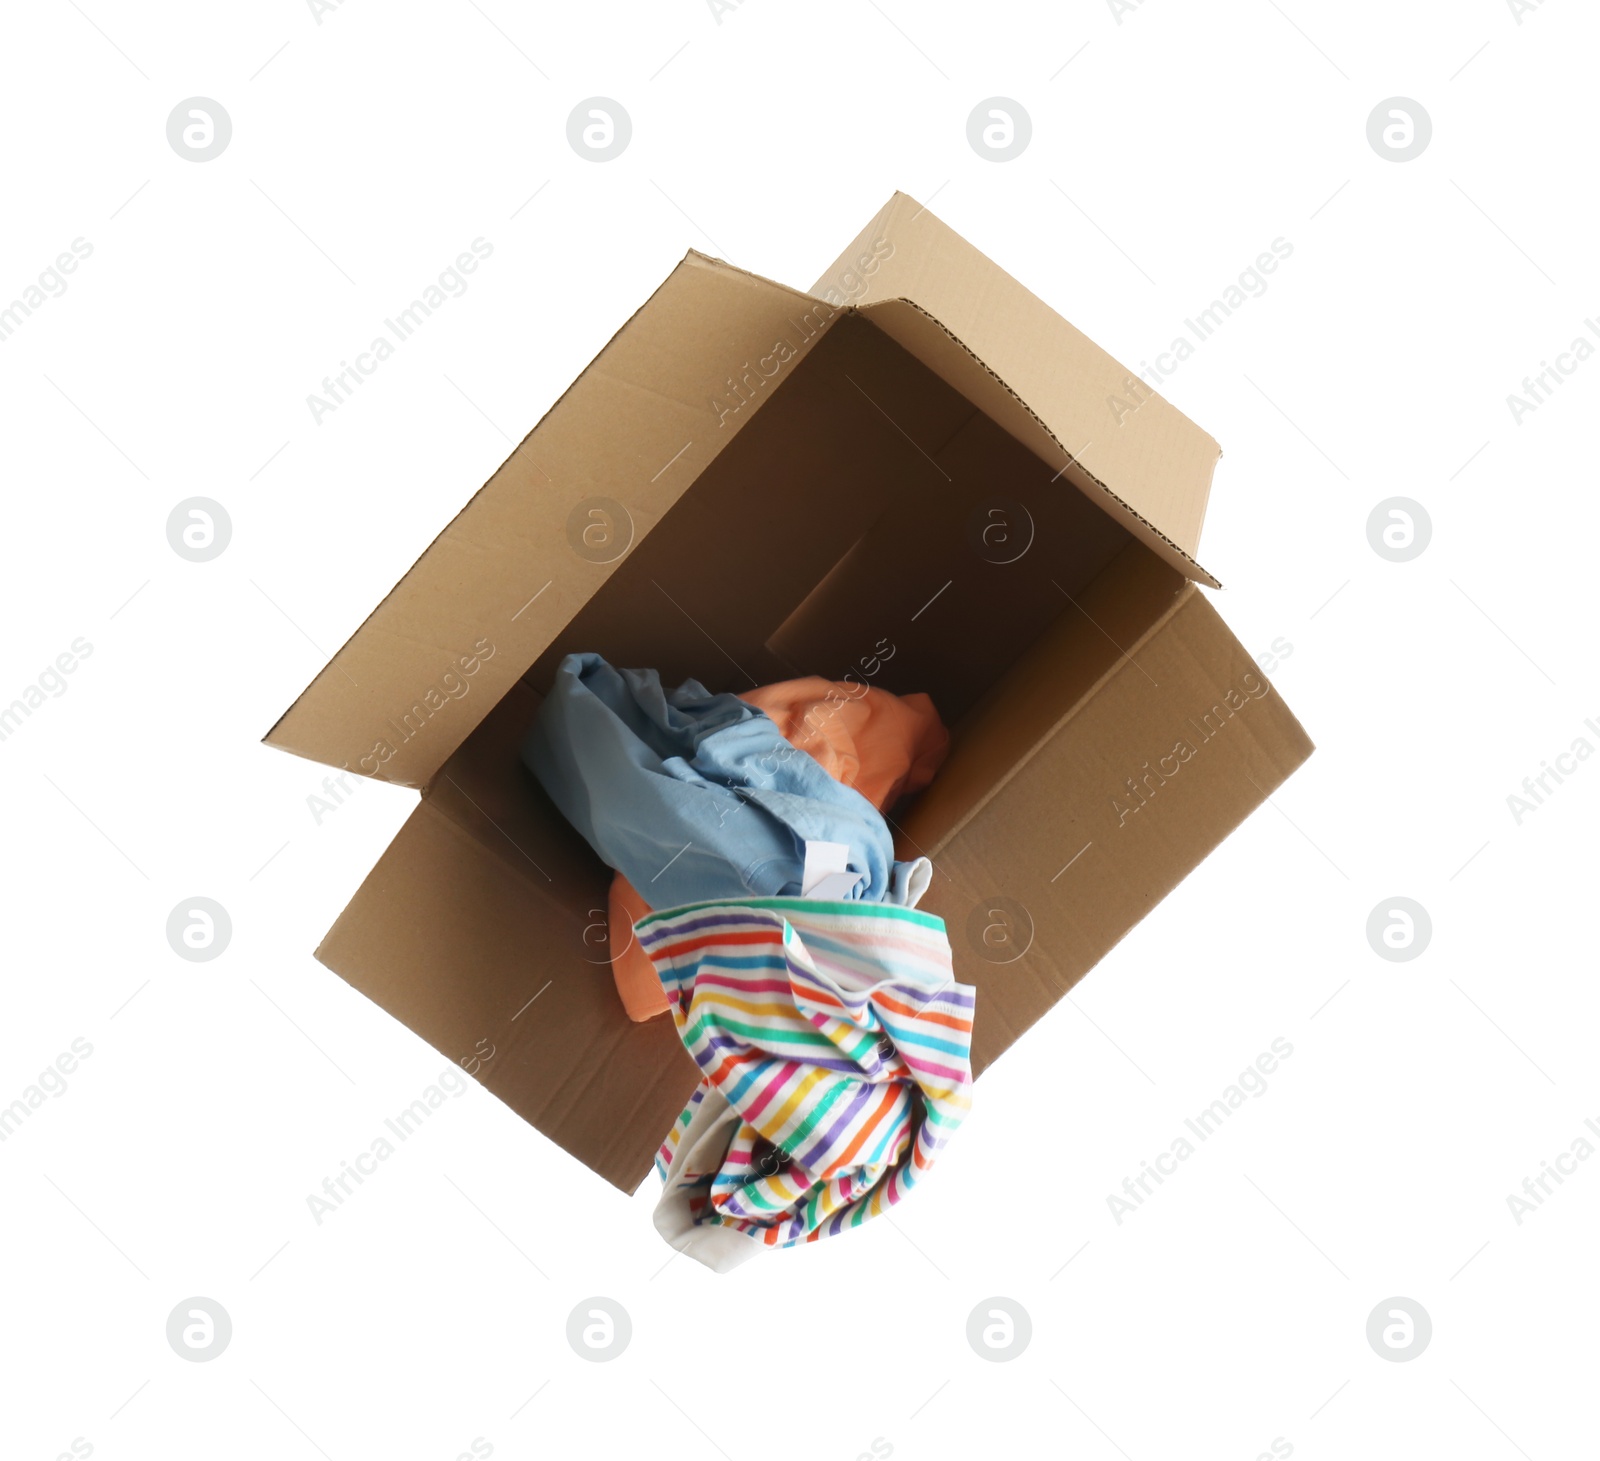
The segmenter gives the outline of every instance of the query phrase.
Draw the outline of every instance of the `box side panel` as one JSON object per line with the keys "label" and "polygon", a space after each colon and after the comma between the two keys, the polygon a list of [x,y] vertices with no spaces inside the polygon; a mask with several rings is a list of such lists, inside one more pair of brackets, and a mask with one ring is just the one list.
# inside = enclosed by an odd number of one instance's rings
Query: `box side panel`
{"label": "box side panel", "polygon": [[1019,394],[1089,473],[1192,558],[1197,556],[1202,522],[1219,449],[1215,440],[991,260],[909,196],[900,192],[811,288],[819,297],[857,306],[901,297],[917,303],[955,334]]}
{"label": "box side panel", "polygon": [[267,743],[327,764],[410,786],[422,786],[698,475],[754,416],[762,400],[826,332],[837,312],[801,293],[692,253],[620,331],[414,565],[267,735]]}
{"label": "box side panel", "polygon": [[[1118,658],[1095,689],[944,846],[924,907],[947,919],[958,977],[979,987],[974,1046],[975,1069],[986,1067],[1052,1006],[1312,752],[1312,743],[1276,690],[1198,590],[1186,584],[1170,614],[1128,656]],[[1064,654],[1066,694],[1088,667],[1072,663],[1068,640],[1046,638],[1017,671],[1049,682],[1053,657]],[[994,748],[961,747],[941,776],[960,777],[959,758]]]}
{"label": "box side panel", "polygon": [[[470,828],[429,799],[420,804],[316,951],[318,959],[451,1060],[493,1050],[476,1073],[479,1080],[522,1118],[622,1190],[632,1192],[648,1174],[655,1150],[698,1080],[669,1018],[636,1025],[623,1013],[605,957],[604,915],[608,874],[583,848],[584,862],[562,841],[576,838],[564,824],[535,829],[530,809],[519,822],[504,814],[516,797],[510,788],[498,799],[473,783],[479,826]],[[588,883],[576,897],[554,895],[551,887]],[[506,857],[481,838],[515,842]]]}
{"label": "box side panel", "polygon": [[960,832],[1121,666],[1141,664],[1144,645],[1195,591],[1185,578],[1141,544],[1124,542],[1119,553],[1084,584],[1051,574],[1058,610],[1054,620],[953,728],[952,751],[934,783],[900,816],[898,855],[938,857]]}

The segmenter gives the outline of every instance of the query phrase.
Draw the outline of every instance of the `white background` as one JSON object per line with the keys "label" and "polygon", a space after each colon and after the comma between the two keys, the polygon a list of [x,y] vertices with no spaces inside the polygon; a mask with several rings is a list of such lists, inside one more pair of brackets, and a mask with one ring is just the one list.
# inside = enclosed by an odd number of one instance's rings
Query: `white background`
{"label": "white background", "polygon": [[[10,703],[81,635],[93,652],[1,746],[7,902],[0,1105],[81,1037],[94,1052],[0,1147],[5,1246],[0,1445],[5,1456],[350,1458],[497,1455],[820,1457],[1218,1457],[1561,1457],[1593,1447],[1600,1160],[1586,1160],[1519,1225],[1506,1199],[1598,1121],[1592,838],[1600,758],[1588,760],[1518,823],[1506,799],[1600,719],[1592,617],[1594,359],[1518,425],[1505,399],[1600,316],[1594,249],[1594,11],[1581,3],[1311,1],[973,6],[749,1],[717,19],[703,0],[605,7],[349,1],[318,20],[301,0],[241,5],[52,0],[6,13],[1,304],[81,237],[93,254],[0,345],[5,499],[0,702]],[[309,954],[415,802],[412,793],[368,782],[318,823],[322,768],[261,747],[258,738],[531,424],[690,246],[805,288],[897,187],[910,192],[1130,366],[1152,357],[1278,237],[1294,254],[1163,389],[1224,444],[1200,557],[1228,586],[1214,601],[1252,653],[1290,643],[1273,677],[1320,747],[1296,776],[981,1082],[969,1124],[912,1203],[845,1239],[769,1256],[723,1279],[669,1253],[649,1223],[655,1183],[623,1199],[473,1084],[319,1226],[305,1200],[447,1063]],[[494,247],[470,285],[320,425],[305,398],[478,236]],[[1120,1225],[1106,1201],[1278,1036],[1294,1046],[1266,1089]],[[233,942],[213,963],[184,963],[166,944],[168,912],[198,895],[230,911]],[[168,512],[193,495],[224,504],[234,537],[213,562],[188,563],[166,544]],[[596,1294],[627,1309],[633,1340],[611,1363],[585,1363],[565,1340],[568,1312]],[[191,1295],[223,1305],[234,1337],[217,1360],[187,1363],[166,1342],[167,1314]],[[1410,963],[1381,960],[1366,940],[1368,913],[1398,895],[1429,910],[1432,942]],[[993,95],[1026,108],[1034,136],[1016,161],[985,161],[966,141],[967,115]],[[1433,523],[1427,551],[1394,564],[1368,546],[1367,515],[1393,495],[1420,501]],[[1434,123],[1427,151],[1397,164],[1368,145],[1368,113],[1391,96],[1416,98]],[[186,161],[166,141],[167,114],[194,95],[222,103],[234,135],[214,161]],[[968,1313],[994,1295],[1026,1309],[1033,1339],[1011,1362],[986,1363],[966,1341]],[[632,144],[602,166],[568,146],[566,116],[596,94],[628,109]],[[1432,1315],[1427,1351],[1395,1364],[1368,1345],[1367,1315],[1395,1295]]]}

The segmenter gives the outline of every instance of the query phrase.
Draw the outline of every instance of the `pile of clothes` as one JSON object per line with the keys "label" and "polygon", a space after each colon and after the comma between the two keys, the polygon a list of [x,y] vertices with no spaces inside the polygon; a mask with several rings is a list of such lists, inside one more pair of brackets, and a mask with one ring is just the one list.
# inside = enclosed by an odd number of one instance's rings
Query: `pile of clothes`
{"label": "pile of clothes", "polygon": [[669,1243],[722,1272],[769,1248],[811,1242],[855,1226],[903,1199],[959,1125],[970,1105],[973,987],[955,982],[944,922],[916,909],[933,876],[927,858],[897,862],[885,812],[930,782],[948,750],[949,736],[928,697],[809,677],[733,694],[712,694],[692,679],[669,691],[654,670],[617,670],[595,653],[567,655],[522,747],[523,758],[561,812],[616,874],[610,896],[611,963],[620,998],[635,1021],[668,1013],[703,1079],[657,1153],[664,1186],[654,1223]]}

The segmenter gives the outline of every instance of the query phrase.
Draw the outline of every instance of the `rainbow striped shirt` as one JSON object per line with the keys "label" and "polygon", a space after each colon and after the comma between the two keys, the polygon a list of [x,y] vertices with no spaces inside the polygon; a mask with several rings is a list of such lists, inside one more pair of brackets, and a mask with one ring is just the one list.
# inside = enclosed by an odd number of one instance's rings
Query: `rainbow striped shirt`
{"label": "rainbow striped shirt", "polygon": [[682,1136],[706,1101],[730,1107],[727,1145],[716,1140],[711,1161],[695,1146],[696,1170],[676,1172],[694,1224],[731,1227],[772,1248],[837,1234],[883,1212],[905,1196],[960,1124],[970,1106],[973,987],[956,983],[943,919],[900,905],[777,897],[696,904],[655,912],[636,923],[637,937],[661,978],[681,1040],[701,1070],[702,1082],[657,1153],[657,1165],[665,1180]]}

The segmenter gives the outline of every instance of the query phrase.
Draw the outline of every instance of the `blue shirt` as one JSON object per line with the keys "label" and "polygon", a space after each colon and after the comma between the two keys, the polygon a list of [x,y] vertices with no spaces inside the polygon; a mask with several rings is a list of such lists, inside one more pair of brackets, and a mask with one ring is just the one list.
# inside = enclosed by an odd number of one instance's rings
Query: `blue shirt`
{"label": "blue shirt", "polygon": [[878,902],[906,903],[914,864],[894,862],[891,836],[882,815],[860,793],[834,780],[811,756],[791,746],[768,715],[730,693],[712,694],[693,678],[667,691],[655,670],[617,670],[595,653],[566,655],[522,747],[522,757],[551,799],[603,860],[629,880],[653,910],[701,901],[768,896],[800,896],[806,841],[817,840],[847,844],[850,871],[865,874],[851,898]]}

